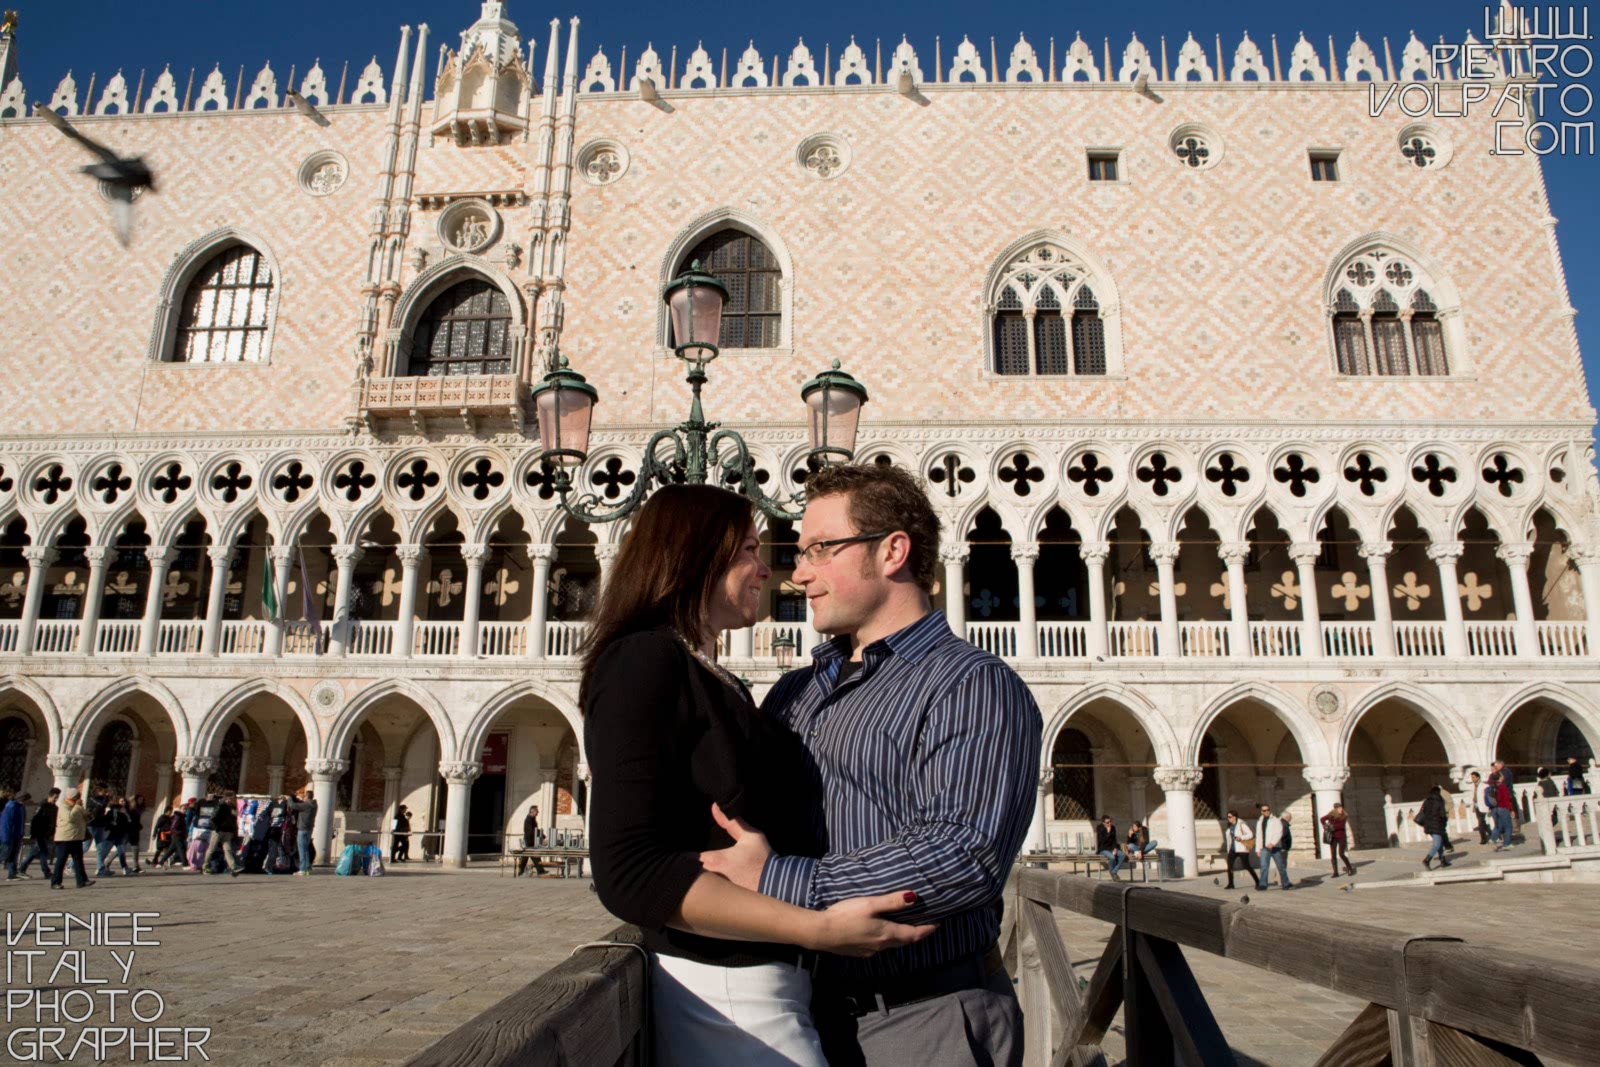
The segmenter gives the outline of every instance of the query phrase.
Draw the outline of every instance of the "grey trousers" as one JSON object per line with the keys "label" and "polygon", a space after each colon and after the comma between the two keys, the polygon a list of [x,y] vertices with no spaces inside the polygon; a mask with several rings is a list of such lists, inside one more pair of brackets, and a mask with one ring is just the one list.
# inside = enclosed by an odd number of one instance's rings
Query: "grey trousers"
{"label": "grey trousers", "polygon": [[815,1005],[815,1022],[831,1067],[900,1067],[1021,1067],[1023,1060],[1023,1018],[1011,980],[1003,969],[990,976],[985,988],[964,990],[852,1018],[828,1006],[826,994],[821,990]]}

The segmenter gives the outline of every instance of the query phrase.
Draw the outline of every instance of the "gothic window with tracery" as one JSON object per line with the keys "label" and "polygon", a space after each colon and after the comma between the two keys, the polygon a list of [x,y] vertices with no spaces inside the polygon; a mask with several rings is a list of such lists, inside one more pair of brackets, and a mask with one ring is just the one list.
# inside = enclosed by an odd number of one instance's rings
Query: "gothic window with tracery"
{"label": "gothic window with tracery", "polygon": [[26,721],[19,716],[11,715],[0,720],[0,788],[21,790],[25,773],[31,732]]}
{"label": "gothic window with tracery", "polygon": [[758,238],[741,230],[725,229],[705,238],[683,258],[680,269],[698,260],[702,269],[715,276],[729,290],[721,321],[720,348],[755,348],[778,347],[782,332],[782,271],[777,256]]}
{"label": "gothic window with tracery", "polygon": [[409,371],[412,376],[446,376],[508,374],[512,372],[511,347],[512,312],[507,296],[497,287],[483,278],[472,278],[453,285],[434,299],[423,313],[416,330]]}
{"label": "gothic window with tracery", "polygon": [[1411,376],[1442,376],[1450,374],[1446,348],[1445,314],[1429,293],[1440,291],[1436,282],[1413,258],[1376,244],[1348,257],[1333,274],[1335,288],[1329,303],[1337,369],[1342,375]]}
{"label": "gothic window with tracery", "polygon": [[274,280],[266,257],[249,245],[237,244],[224,249],[207,262],[194,277],[185,293],[172,360],[194,363],[259,362],[266,358],[270,308],[274,293]]}
{"label": "gothic window with tracery", "polygon": [[1108,371],[1103,311],[1089,283],[1090,270],[1075,257],[1054,245],[1041,244],[1009,263],[990,295],[990,334],[993,371],[1003,375],[1104,375]]}

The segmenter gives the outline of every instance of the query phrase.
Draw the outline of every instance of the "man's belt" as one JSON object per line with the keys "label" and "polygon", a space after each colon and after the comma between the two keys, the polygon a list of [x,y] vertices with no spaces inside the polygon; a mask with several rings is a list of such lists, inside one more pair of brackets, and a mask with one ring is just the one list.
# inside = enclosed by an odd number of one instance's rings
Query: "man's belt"
{"label": "man's belt", "polygon": [[901,976],[879,978],[845,979],[819,978],[818,998],[840,1004],[847,1013],[855,1017],[965,990],[983,988],[993,974],[1004,969],[1004,960],[997,946],[961,960]]}

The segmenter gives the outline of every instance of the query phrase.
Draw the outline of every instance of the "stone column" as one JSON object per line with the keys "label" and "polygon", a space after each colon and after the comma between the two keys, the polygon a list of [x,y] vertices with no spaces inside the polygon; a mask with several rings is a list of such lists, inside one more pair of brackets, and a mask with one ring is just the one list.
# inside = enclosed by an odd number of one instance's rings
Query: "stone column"
{"label": "stone column", "polygon": [[268,658],[275,658],[282,654],[286,621],[288,586],[294,554],[293,549],[287,546],[272,546],[266,550],[273,567],[273,594],[278,610],[272,625],[267,629],[265,653]]}
{"label": "stone column", "polygon": [[1150,555],[1155,562],[1158,570],[1160,613],[1159,636],[1159,655],[1164,658],[1176,657],[1180,655],[1181,648],[1177,615],[1174,568],[1181,546],[1176,542],[1155,542],[1150,547]]}
{"label": "stone column", "polygon": [[964,540],[940,545],[939,555],[944,566],[943,586],[945,595],[945,612],[948,624],[957,637],[965,638],[965,596],[964,565],[969,555],[969,547]]}
{"label": "stone column", "polygon": [[99,546],[84,548],[84,555],[89,565],[87,585],[81,619],[78,651],[85,655],[94,655],[96,650],[97,634],[102,608],[109,549]]}
{"label": "stone column", "polygon": [[462,554],[466,564],[466,576],[464,584],[464,604],[460,653],[463,658],[475,659],[478,654],[484,565],[490,557],[491,551],[487,545],[472,545],[463,548]]}
{"label": "stone column", "polygon": [[54,550],[44,546],[28,546],[21,551],[29,569],[19,632],[18,651],[25,656],[33,652],[36,629],[41,610],[47,569],[55,554]]}
{"label": "stone column", "polygon": [[1426,553],[1437,565],[1440,590],[1446,617],[1444,631],[1446,655],[1451,658],[1464,658],[1467,654],[1467,644],[1460,600],[1457,572],[1457,563],[1465,547],[1459,542],[1441,542],[1429,546]]}
{"label": "stone column", "polygon": [[590,818],[592,811],[592,775],[589,765],[585,762],[580,761],[575,764],[574,773],[574,805],[577,806],[577,783],[582,782],[584,787],[583,791],[584,801],[582,814],[584,822],[583,830],[585,845],[589,845],[590,837]]}
{"label": "stone column", "polygon": [[1600,545],[1592,543],[1570,544],[1567,554],[1569,558],[1575,562],[1579,569],[1585,609],[1587,652],[1590,657],[1600,654]]}
{"label": "stone column", "polygon": [[332,619],[329,628],[328,654],[332,656],[342,656],[346,654],[350,636],[352,632],[352,622],[349,617],[354,570],[362,555],[361,546],[354,544],[334,544],[332,548],[332,556],[336,564],[336,593]]}
{"label": "stone column", "polygon": [[1219,558],[1225,563],[1230,615],[1229,634],[1230,655],[1234,657],[1244,658],[1250,655],[1250,640],[1244,564],[1251,548],[1248,542],[1221,542],[1218,547]]}
{"label": "stone column", "polygon": [[1516,653],[1519,658],[1537,658],[1539,654],[1538,639],[1534,616],[1534,608],[1529,584],[1528,565],[1534,546],[1532,542],[1506,542],[1497,547],[1496,556],[1507,564],[1510,575],[1515,616]]}
{"label": "stone column", "polygon": [[1087,632],[1087,652],[1091,662],[1105,657],[1107,650],[1106,605],[1104,571],[1104,566],[1109,556],[1110,546],[1108,542],[1084,542],[1080,549],[1080,557],[1086,564],[1088,581],[1089,621]]}
{"label": "stone column", "polygon": [[68,789],[80,789],[90,765],[90,758],[87,754],[58,752],[46,754],[46,764],[52,773],[54,786],[64,791]]}
{"label": "stone column", "polygon": [[142,748],[142,741],[136,736],[130,740],[130,755],[127,772],[123,781],[119,784],[113,783],[113,791],[125,795],[130,794],[140,768],[140,760]]}
{"label": "stone column", "polygon": [[1181,859],[1185,878],[1198,877],[1198,856],[1194,810],[1194,791],[1202,779],[1202,770],[1198,767],[1156,767],[1153,776],[1164,792],[1167,817],[1166,835],[1171,847]]}
{"label": "stone column", "polygon": [[181,775],[182,783],[180,804],[190,799],[202,799],[205,795],[208,781],[218,768],[218,761],[212,757],[180,755],[174,760],[174,769]]}
{"label": "stone column", "polygon": [[419,581],[419,565],[426,555],[424,547],[419,544],[401,544],[395,549],[402,566],[401,588],[396,627],[394,655],[400,658],[410,657],[413,649],[413,637]]}
{"label": "stone column", "polygon": [[539,828],[545,833],[547,841],[555,825],[558,769],[554,767],[541,767],[539,771],[540,779],[539,799],[540,815],[538,822]]}
{"label": "stone column", "polygon": [[441,858],[445,867],[464,867],[467,861],[467,829],[472,782],[482,773],[482,764],[477,762],[440,762],[439,769],[447,784],[447,806],[445,831]]}
{"label": "stone column", "polygon": [[1387,558],[1392,546],[1386,541],[1362,543],[1357,551],[1367,561],[1374,619],[1374,654],[1380,658],[1393,658],[1395,654],[1395,639],[1391,608],[1391,590],[1386,571]]}
{"label": "stone column", "polygon": [[1149,776],[1139,775],[1129,775],[1125,781],[1129,792],[1130,817],[1144,823],[1148,818],[1147,801],[1147,786],[1151,780]]}
{"label": "stone column", "polygon": [[247,774],[250,768],[250,755],[252,747],[252,741],[247,737],[241,740],[241,753],[236,790],[241,793],[246,791]]}
{"label": "stone column", "polygon": [[1011,557],[1016,565],[1019,589],[1020,622],[1017,643],[1017,657],[1022,660],[1032,660],[1038,658],[1038,629],[1034,571],[1041,549],[1036,543],[1014,544],[1011,548]]}
{"label": "stone column", "polygon": [[336,805],[338,781],[349,768],[349,761],[342,759],[316,759],[307,761],[307,769],[311,776],[313,793],[318,805],[313,830],[313,842],[317,856],[317,862],[322,865],[331,865],[337,862],[337,857],[330,854],[334,810]]}
{"label": "stone column", "polygon": [[382,823],[380,830],[380,847],[385,858],[392,854],[393,840],[392,826],[398,810],[401,777],[403,768],[399,766],[384,766],[381,771],[384,782],[384,793]]}
{"label": "stone column", "polygon": [[[1302,775],[1313,790],[1316,821],[1307,829],[1311,832],[1316,843],[1316,855],[1320,858],[1326,858],[1330,846],[1323,845],[1320,819],[1331,811],[1334,804],[1342,802],[1342,791],[1351,776],[1350,768],[1338,766],[1308,766],[1303,768]],[[1350,823],[1347,822],[1347,847],[1350,847]]]}
{"label": "stone column", "polygon": [[1045,767],[1039,772],[1035,806],[1024,848],[1026,852],[1049,852],[1048,831],[1048,812],[1053,790],[1054,772],[1053,767]]}
{"label": "stone column", "polygon": [[730,647],[729,655],[733,658],[745,660],[754,659],[754,630],[752,625],[732,631],[733,637]]}
{"label": "stone column", "polygon": [[[171,781],[174,769],[171,763],[161,762],[156,766],[157,780],[154,798],[149,798],[152,802],[152,810],[170,809],[172,799],[171,792]],[[146,834],[151,827],[145,827]]]}
{"label": "stone column", "polygon": [[1321,545],[1318,541],[1293,543],[1290,547],[1289,554],[1297,568],[1301,591],[1302,622],[1301,627],[1302,655],[1311,658],[1320,658],[1324,656],[1315,570],[1315,564],[1321,553]]}
{"label": "stone column", "polygon": [[229,567],[234,551],[231,546],[214,545],[206,551],[212,567],[200,654],[206,656],[215,656],[219,653],[220,636]]}
{"label": "stone column", "polygon": [[283,794],[285,764],[267,764],[268,780],[268,794],[274,798]]}
{"label": "stone column", "polygon": [[531,600],[531,614],[528,637],[530,658],[541,660],[545,658],[546,650],[548,611],[548,588],[551,565],[558,550],[556,545],[547,543],[531,544],[528,549],[533,570]]}
{"label": "stone column", "polygon": [[155,654],[163,599],[163,591],[167,574],[176,553],[170,545],[150,545],[144,551],[150,564],[149,583],[142,625],[139,655],[148,656]]}
{"label": "stone column", "polygon": [[610,570],[611,566],[620,550],[620,543],[610,542],[595,544],[594,550],[600,571],[599,580],[599,587],[603,596],[607,576]]}

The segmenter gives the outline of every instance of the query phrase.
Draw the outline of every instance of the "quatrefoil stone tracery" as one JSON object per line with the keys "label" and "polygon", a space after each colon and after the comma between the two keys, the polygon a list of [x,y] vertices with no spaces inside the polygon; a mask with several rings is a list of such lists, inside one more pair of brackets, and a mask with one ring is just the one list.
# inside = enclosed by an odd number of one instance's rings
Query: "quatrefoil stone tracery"
{"label": "quatrefoil stone tracery", "polygon": [[1113,479],[1113,472],[1103,465],[1100,457],[1095,452],[1085,452],[1080,458],[1078,463],[1069,468],[1067,474],[1069,481],[1079,484],[1085,495],[1093,497],[1099,495],[1101,483],[1110,483]]}

